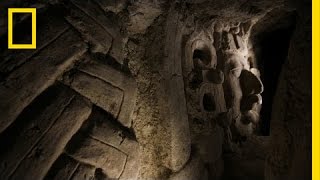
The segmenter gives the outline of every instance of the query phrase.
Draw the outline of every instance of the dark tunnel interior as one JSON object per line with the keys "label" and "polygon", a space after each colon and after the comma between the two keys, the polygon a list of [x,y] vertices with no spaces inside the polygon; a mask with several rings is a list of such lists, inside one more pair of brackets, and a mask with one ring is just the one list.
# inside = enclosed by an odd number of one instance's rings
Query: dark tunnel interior
{"label": "dark tunnel interior", "polygon": [[261,73],[261,79],[264,85],[264,91],[262,95],[263,102],[262,107],[260,114],[261,119],[260,130],[261,134],[266,136],[270,134],[270,124],[272,111],[272,107],[273,101],[277,87],[278,82],[282,67],[284,63],[287,58],[290,41],[295,28],[294,23],[286,27],[273,30],[260,36],[258,41],[259,41],[260,52],[258,54],[258,67]]}

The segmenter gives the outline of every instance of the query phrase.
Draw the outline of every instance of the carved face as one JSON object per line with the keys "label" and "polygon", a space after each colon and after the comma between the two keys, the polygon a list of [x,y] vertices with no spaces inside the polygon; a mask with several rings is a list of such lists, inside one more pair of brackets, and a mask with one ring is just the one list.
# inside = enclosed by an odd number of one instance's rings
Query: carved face
{"label": "carved face", "polygon": [[232,118],[230,121],[234,122],[237,129],[241,135],[246,135],[251,134],[253,130],[253,126],[258,123],[259,119],[259,115],[260,109],[262,102],[261,94],[263,90],[263,85],[259,78],[259,71],[254,68],[250,68],[248,62],[244,56],[237,54],[228,54],[226,59],[224,72],[225,76],[224,90],[228,109],[229,116],[228,117]]}
{"label": "carved face", "polygon": [[212,114],[214,116],[220,113],[225,111],[225,102],[223,96],[223,91],[222,84],[224,80],[224,75],[222,71],[216,69],[217,63],[217,58],[215,49],[210,41],[196,40],[192,45],[192,70],[190,74],[192,76],[189,79],[193,88],[197,89],[201,112],[205,114],[208,113]]}
{"label": "carved face", "polygon": [[[191,139],[191,143],[195,149],[192,153],[191,159],[198,158],[203,159],[203,164],[208,164],[207,169],[209,173],[215,174],[213,169],[215,163],[218,162],[222,155],[222,146],[228,148],[233,146],[232,140],[233,134],[247,135],[253,132],[254,124],[258,122],[261,102],[261,94],[263,87],[259,77],[259,71],[251,67],[243,53],[236,50],[225,49],[222,45],[215,48],[215,43],[213,43],[213,37],[202,32],[198,32],[193,35],[186,44],[183,65],[184,81]],[[233,38],[233,36],[228,35],[228,38]],[[238,36],[237,40],[242,40]],[[236,131],[232,131],[233,126]],[[227,43],[231,42],[228,39]],[[236,46],[231,47],[236,48]]]}
{"label": "carved face", "polygon": [[[187,51],[185,69],[187,73],[188,79],[187,87],[196,91],[187,96],[187,100],[191,101],[195,104],[199,104],[200,110],[197,115],[191,114],[195,112],[190,112],[188,116],[200,116],[197,118],[208,119],[207,114],[213,119],[222,113],[226,114],[223,121],[226,121],[227,126],[233,125],[238,133],[244,136],[253,133],[254,128],[259,120],[259,116],[262,100],[261,94],[263,90],[263,86],[259,76],[259,70],[252,67],[252,63],[249,62],[246,56],[248,54],[242,38],[236,35],[232,35],[228,33],[222,33],[222,46],[219,47],[219,60],[217,57],[216,50],[212,42],[203,35],[199,34],[199,38],[190,43],[190,49],[186,48]],[[194,106],[189,109],[197,109]]]}
{"label": "carved face", "polygon": [[[200,36],[194,39],[196,40],[190,40],[187,44],[184,72],[185,88],[188,111],[189,123],[192,144],[195,150],[192,153],[191,159],[202,159],[204,162],[199,163],[208,164],[208,167],[199,167],[197,168],[205,169],[210,173],[214,174],[214,164],[218,163],[222,156],[223,134],[223,129],[215,124],[215,118],[221,113],[226,111],[224,92],[222,84],[224,80],[224,73],[216,68],[217,66],[217,60],[216,51],[213,45],[213,42],[208,39],[206,35],[202,34]],[[199,176],[197,179],[201,179]]]}

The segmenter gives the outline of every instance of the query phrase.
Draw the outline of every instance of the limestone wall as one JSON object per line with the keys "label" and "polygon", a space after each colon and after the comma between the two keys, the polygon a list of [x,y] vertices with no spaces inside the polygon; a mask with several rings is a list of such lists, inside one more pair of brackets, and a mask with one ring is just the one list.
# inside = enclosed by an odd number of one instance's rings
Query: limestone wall
{"label": "limestone wall", "polygon": [[[310,3],[296,4],[277,0],[239,1],[218,1],[195,0],[183,1],[151,0],[77,0],[65,1],[54,0],[25,3],[12,1],[2,7],[15,6],[38,7],[37,50],[10,50],[6,48],[0,49],[0,145],[0,179],[161,179],[185,180],[190,179],[262,179],[294,178],[307,180],[310,176],[311,122],[311,84]],[[261,95],[264,89],[260,76],[256,49],[262,48],[253,42],[255,36],[276,24],[273,15],[280,11],[293,11],[298,8],[299,15],[295,33],[291,41],[288,59],[283,66],[274,101],[270,137],[259,136],[260,109],[263,102]],[[24,41],[31,37],[19,32]],[[0,31],[0,38],[6,38],[5,32]],[[23,19],[14,23],[18,25],[28,19]],[[6,41],[1,41],[1,47],[6,47]],[[280,13],[281,19],[287,13]],[[5,14],[0,14],[1,22]],[[0,22],[0,27],[6,25]]]}

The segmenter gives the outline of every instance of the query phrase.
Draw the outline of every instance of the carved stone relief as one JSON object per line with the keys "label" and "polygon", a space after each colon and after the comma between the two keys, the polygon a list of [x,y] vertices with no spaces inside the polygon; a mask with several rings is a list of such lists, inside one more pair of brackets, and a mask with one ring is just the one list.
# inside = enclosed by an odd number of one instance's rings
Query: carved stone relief
{"label": "carved stone relief", "polygon": [[191,35],[186,43],[185,52],[185,57],[183,66],[184,70],[185,86],[189,118],[192,134],[198,138],[198,136],[212,134],[217,125],[224,130],[224,149],[232,151],[236,151],[236,145],[244,136],[248,136],[254,133],[259,121],[259,117],[262,101],[261,93],[263,92],[263,85],[260,79],[260,71],[254,66],[255,60],[249,52],[248,48],[249,44],[248,39],[252,23],[247,22],[245,23],[236,23],[235,27],[228,25],[215,23],[214,32],[210,32],[205,30],[197,30]]}

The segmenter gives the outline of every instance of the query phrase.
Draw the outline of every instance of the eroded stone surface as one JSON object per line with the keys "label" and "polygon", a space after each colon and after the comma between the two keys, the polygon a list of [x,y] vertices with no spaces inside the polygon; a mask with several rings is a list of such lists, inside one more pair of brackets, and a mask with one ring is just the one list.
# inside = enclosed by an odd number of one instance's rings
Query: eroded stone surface
{"label": "eroded stone surface", "polygon": [[[69,105],[74,98],[75,95],[69,90],[62,87],[53,87],[43,93],[44,99],[36,100],[33,106],[30,106],[28,110],[21,114],[20,118],[17,119],[18,123],[24,125],[21,129],[18,125],[11,129],[6,135],[15,137],[15,141],[9,142],[6,146],[7,151],[0,154],[2,160],[1,173],[2,178],[11,174],[14,170],[25,157],[28,152],[34,147],[43,135],[54,125],[56,120],[65,110]],[[37,107],[38,103],[45,108],[40,109]],[[15,132],[16,129],[18,129],[19,133]],[[33,110],[38,109],[37,112]]]}
{"label": "eroded stone surface", "polygon": [[95,168],[92,166],[85,164],[80,164],[77,168],[73,175],[72,175],[71,179],[74,180],[90,180],[94,178],[95,176]]}
{"label": "eroded stone surface", "polygon": [[98,113],[94,113],[90,118],[93,124],[93,126],[91,130],[89,132],[90,136],[91,136],[105,143],[115,147],[119,147],[123,141],[125,137],[123,131],[116,125],[112,122],[112,118],[107,118]]}
{"label": "eroded stone surface", "polygon": [[[91,105],[89,105],[82,99],[78,97],[72,100],[68,106],[58,118],[51,128],[46,132],[33,148],[26,152],[26,155],[19,165],[15,170],[13,174],[11,174],[11,178],[16,179],[20,179],[24,178],[31,179],[40,179],[44,177],[51,166],[63,151],[64,148],[72,137],[80,128],[83,123],[89,116],[91,112]],[[27,174],[24,172],[28,172]],[[50,139],[50,141],[47,140]]]}
{"label": "eroded stone surface", "polygon": [[45,179],[53,179],[58,180],[63,179],[67,179],[71,178],[77,169],[79,165],[79,163],[75,160],[65,154],[63,154],[59,156],[59,157],[50,169],[50,170],[46,176]]}
{"label": "eroded stone surface", "polygon": [[[42,24],[38,27],[38,32],[46,32],[37,37],[37,49],[33,50],[23,50],[25,51],[10,49],[5,50],[1,56],[2,61],[0,63],[0,72],[6,74],[10,73],[11,72],[15,69],[20,66],[27,61],[28,61],[37,53],[48,46],[49,45],[60,36],[68,29],[70,28],[66,21],[65,22],[61,16],[55,16],[53,11],[49,11],[38,17],[37,22],[38,24]],[[24,39],[25,40],[30,40],[29,36]]]}
{"label": "eroded stone surface", "polygon": [[112,49],[111,47],[110,53],[116,60],[118,63],[123,64],[124,56],[124,50],[123,52],[124,45],[124,41],[123,37],[120,32],[120,29],[112,19],[108,18],[105,13],[98,4],[91,0],[90,1],[82,0],[75,0],[71,2],[75,5],[75,6],[81,10],[87,15],[92,18],[92,20],[96,23],[97,23],[102,27],[112,36],[113,40]]}
{"label": "eroded stone surface", "polygon": [[102,80],[84,73],[80,72],[79,72],[74,75],[75,76],[70,77],[70,86],[78,92],[89,99],[95,104],[110,113],[115,117],[118,117],[119,112],[121,107],[121,103],[123,98],[123,92],[122,90],[107,83]]}
{"label": "eroded stone surface", "polygon": [[208,179],[208,175],[204,168],[204,163],[203,165],[199,157],[192,157],[192,159],[187,163],[186,167],[178,173],[172,175],[169,179],[172,180],[206,180]]}
{"label": "eroded stone surface", "polygon": [[69,30],[61,36],[49,46],[32,58],[20,68],[9,75],[1,85],[0,90],[1,112],[0,121],[1,123],[0,128],[0,132],[3,132],[15,119],[28,104],[43,91],[55,82],[55,79],[59,76],[79,58],[86,50],[86,46],[77,35],[74,31]]}
{"label": "eroded stone surface", "polygon": [[[116,70],[110,66],[105,64],[96,62],[91,60],[89,64],[85,64],[79,68],[82,71],[99,78],[110,84],[115,87],[121,89],[123,92],[123,99],[121,103],[121,109],[117,118],[123,125],[127,127],[131,127],[132,123],[133,114],[134,108],[136,104],[137,88],[137,86],[136,82],[131,76],[124,73]],[[88,59],[92,59],[89,56]]]}
{"label": "eroded stone surface", "polygon": [[97,52],[105,54],[107,54],[111,48],[113,39],[106,30],[105,30],[96,22],[87,15],[80,11],[75,8],[71,11],[71,15],[66,18],[72,25],[74,27],[79,31],[84,39],[89,42],[92,47],[90,47],[90,50],[95,53]]}
{"label": "eroded stone surface", "polygon": [[133,4],[130,6],[128,6],[129,16],[130,21],[128,25],[128,31],[129,31],[135,34],[140,33],[145,33],[146,30],[161,13],[161,10],[159,4],[155,1],[142,0],[140,1],[133,1]]}
{"label": "eroded stone surface", "polygon": [[100,142],[92,138],[89,137],[82,140],[81,141],[78,147],[80,148],[72,149],[73,148],[69,149],[66,150],[68,154],[82,162],[93,165],[93,166],[101,168],[106,174],[109,178],[119,178],[123,170],[127,160],[127,158],[126,154],[125,154],[113,147]]}
{"label": "eroded stone surface", "polygon": [[[68,19],[68,23],[62,18],[51,18],[40,30],[48,28],[48,33],[40,37],[37,51],[9,51],[4,53],[4,61],[0,63],[0,100],[2,108],[0,132],[0,143],[5,142],[17,129],[23,131],[15,136],[16,142],[12,144],[13,150],[6,146],[1,152],[1,160],[7,157],[13,160],[16,153],[18,161],[27,154],[21,163],[16,161],[1,164],[1,168],[9,170],[13,178],[21,179],[26,171],[26,177],[36,178],[54,174],[58,177],[69,179],[106,179],[111,178],[132,179],[216,179],[237,176],[245,179],[249,176],[263,178],[265,157],[267,156],[267,164],[265,173],[270,180],[287,176],[291,178],[308,176],[308,166],[300,167],[310,161],[310,109],[309,75],[311,64],[307,61],[310,47],[304,44],[309,41],[310,19],[306,19],[308,5],[299,2],[298,15],[282,24],[276,21],[292,13],[297,7],[290,1],[228,1],[222,0],[210,1],[196,0],[180,1],[158,0],[75,0],[71,1],[52,0],[44,2],[41,11],[52,9]],[[281,80],[281,87],[277,90],[272,129],[272,141],[261,138],[252,138],[259,124],[263,86],[260,79],[260,68],[262,77],[265,75],[258,54],[260,45],[254,42],[255,35],[297,23],[298,32],[295,36]],[[65,106],[81,96],[87,104],[92,103],[94,111],[82,125],[76,123],[72,131],[64,131],[63,143],[59,144],[62,136],[53,136],[50,127],[61,119],[55,117],[68,112]],[[39,103],[38,98],[46,100],[47,96],[42,97],[42,92],[55,83],[57,78],[70,88],[64,86],[54,101],[49,99],[47,103]],[[79,121],[71,116],[53,131],[58,132],[69,127],[63,123]],[[20,0],[14,0],[10,3],[0,3],[4,7],[19,4]],[[2,21],[6,11],[0,11],[0,28],[7,23]],[[83,56],[83,51],[87,51],[86,55],[74,63],[77,56]],[[269,141],[271,149],[268,155],[264,151],[268,146]],[[28,114],[26,110],[35,118],[19,117]],[[29,109],[38,109],[37,103],[45,105],[37,111]],[[76,109],[76,115],[81,115],[84,110]],[[61,150],[68,142],[66,153]],[[72,44],[81,44],[77,48]],[[101,113],[97,117],[97,108]],[[23,16],[17,23],[28,16]]]}
{"label": "eroded stone surface", "polygon": [[97,3],[106,11],[111,11],[115,13],[119,13],[120,12],[126,8],[129,2],[128,0],[113,0],[109,1],[101,0],[96,0]]}

